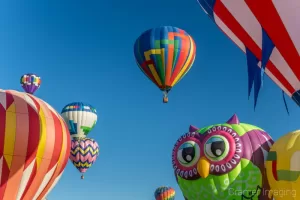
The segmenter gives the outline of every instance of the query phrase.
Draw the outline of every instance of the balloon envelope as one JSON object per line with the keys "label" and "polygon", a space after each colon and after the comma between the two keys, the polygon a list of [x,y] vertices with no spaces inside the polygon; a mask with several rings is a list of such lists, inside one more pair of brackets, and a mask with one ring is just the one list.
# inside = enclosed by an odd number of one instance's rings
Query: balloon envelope
{"label": "balloon envelope", "polygon": [[195,200],[223,199],[232,200],[243,199],[270,200],[265,191],[269,191],[269,183],[268,183],[264,164],[273,141],[269,135],[260,128],[249,124],[241,123],[235,114],[226,123],[210,125],[206,127],[198,128],[190,126],[189,131],[178,139],[174,147],[172,155],[172,164],[177,182],[185,198]]}
{"label": "balloon envelope", "polygon": [[158,188],[155,191],[154,195],[156,200],[174,200],[175,198],[175,191],[174,189],[170,187],[163,186]]}
{"label": "balloon envelope", "polygon": [[300,33],[299,24],[300,12],[295,8],[299,7],[299,1],[296,0],[287,2],[278,0],[270,1],[255,0],[235,1],[207,0],[197,0],[204,11],[215,23],[242,51],[246,53],[248,66],[248,77],[249,75],[248,91],[249,95],[254,84],[254,96],[256,101],[262,82],[262,75],[264,71],[280,88],[300,106],[300,86],[299,82],[300,78],[300,70],[299,66],[300,60],[300,42],[299,37]]}
{"label": "balloon envelope", "polygon": [[[274,200],[295,200],[300,198],[296,195],[300,193],[300,178],[299,180],[300,170],[300,130],[296,130],[283,135],[273,144],[267,158],[266,165],[266,169],[268,181],[270,185],[270,196],[273,196]],[[287,191],[285,192],[277,192],[275,191]]]}
{"label": "balloon envelope", "polygon": [[196,53],[196,46],[194,41],[192,37],[185,31],[175,27],[169,26],[162,26],[162,27],[150,29],[143,33],[136,41],[134,47],[134,53],[137,64],[143,73],[161,90],[167,92],[185,76],[192,66],[195,59]]}
{"label": "balloon envelope", "polygon": [[25,92],[32,94],[34,94],[37,89],[39,89],[39,88],[41,84],[41,78],[35,74],[34,74],[28,73],[30,74],[25,74],[22,76],[21,77],[20,81],[21,85]]}
{"label": "balloon envelope", "polygon": [[0,178],[0,199],[10,200],[17,199],[35,199],[39,200],[43,199],[56,184],[60,178],[67,163],[70,150],[70,138],[67,126],[59,114],[52,107],[42,100],[29,94],[10,90],[0,90]]}
{"label": "balloon envelope", "polygon": [[71,142],[71,150],[70,157],[69,157],[74,166],[78,169],[80,173],[85,173],[93,164],[96,160],[99,154],[99,148],[98,144],[94,139],[86,138],[81,138],[76,140],[74,138]]}
{"label": "balloon envelope", "polygon": [[89,132],[93,129],[96,124],[97,120],[97,112],[95,108],[92,105],[80,102],[75,102],[69,104],[64,107],[61,113],[62,116],[69,128],[70,133],[72,138],[83,138],[87,136]]}

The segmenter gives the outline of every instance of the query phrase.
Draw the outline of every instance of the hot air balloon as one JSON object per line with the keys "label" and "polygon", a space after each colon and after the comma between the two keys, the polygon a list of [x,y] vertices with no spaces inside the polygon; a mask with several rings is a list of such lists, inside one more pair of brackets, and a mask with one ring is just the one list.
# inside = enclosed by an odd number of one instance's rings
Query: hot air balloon
{"label": "hot air balloon", "polygon": [[175,200],[175,190],[173,188],[165,186],[160,186],[162,187],[158,187],[155,191],[154,195],[156,200]]}
{"label": "hot air balloon", "polygon": [[300,106],[300,70],[299,66],[300,60],[300,42],[299,37],[300,33],[299,24],[300,13],[298,9],[300,3],[296,0],[287,2],[278,0],[268,1],[255,0],[235,1],[207,0],[197,0],[204,11],[216,24],[240,49],[246,53],[248,68],[248,97],[254,84],[254,90],[255,106],[257,100],[259,91],[262,83],[262,76],[264,72],[290,97]]}
{"label": "hot air balloon", "polygon": [[150,29],[143,33],[136,41],[134,47],[134,53],[137,64],[142,72],[163,92],[163,103],[168,103],[168,92],[185,76],[192,66],[196,55],[196,46],[192,37],[185,31],[175,27],[167,26],[162,26],[162,27]]}
{"label": "hot air balloon", "polygon": [[89,132],[93,129],[96,124],[97,120],[97,113],[95,108],[91,105],[85,103],[79,102],[75,102],[69,104],[64,107],[61,113],[62,116],[69,128],[70,133],[72,138],[83,138],[87,136]]}
{"label": "hot air balloon", "polygon": [[226,123],[210,125],[206,127],[198,128],[194,126],[190,126],[189,131],[178,139],[174,147],[172,155],[172,161],[174,172],[177,182],[181,189],[185,198],[189,200],[207,200],[212,199],[243,200],[247,199],[256,200],[270,200],[266,191],[270,189],[264,164],[273,142],[270,136],[260,128],[249,124],[241,123],[235,114]]}
{"label": "hot air balloon", "polygon": [[276,200],[296,200],[300,198],[297,196],[300,192],[300,158],[300,130],[296,130],[283,135],[279,138],[272,146],[267,158],[266,165],[266,170],[268,181],[270,185],[269,198],[273,197]]}
{"label": "hot air balloon", "polygon": [[35,74],[30,73],[28,74],[23,74],[25,75],[21,76],[20,83],[25,92],[29,93],[30,94],[34,94],[36,90],[38,90],[40,88],[41,82],[41,78]]}
{"label": "hot air balloon", "polygon": [[86,138],[73,139],[71,142],[71,150],[70,157],[69,157],[74,166],[78,169],[80,173],[82,173],[81,179],[84,179],[84,175],[83,175],[93,164],[96,160],[99,154],[99,147],[97,142],[93,139],[85,137]]}
{"label": "hot air balloon", "polygon": [[27,93],[19,92],[11,90],[0,90],[0,178],[0,199],[5,200],[39,200],[44,199],[57,183],[61,176],[68,161],[70,149],[70,135],[67,127],[64,121],[58,113],[48,104],[42,100]]}

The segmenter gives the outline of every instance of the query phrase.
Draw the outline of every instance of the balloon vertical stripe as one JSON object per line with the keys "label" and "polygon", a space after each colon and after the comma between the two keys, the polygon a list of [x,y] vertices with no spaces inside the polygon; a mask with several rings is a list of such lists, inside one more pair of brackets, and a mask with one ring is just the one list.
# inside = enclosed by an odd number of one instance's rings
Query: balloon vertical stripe
{"label": "balloon vertical stripe", "polygon": [[[47,194],[51,191],[62,175],[63,172],[65,167],[67,164],[69,158],[68,157],[70,153],[70,142],[65,142],[63,141],[70,140],[68,129],[61,128],[63,136],[61,146],[62,150],[60,151],[59,160],[60,165],[58,166],[57,167],[54,175],[48,183],[45,188],[40,195],[41,197],[45,198]],[[67,127],[64,121],[61,117],[59,117],[57,123],[57,125],[60,125],[60,127]],[[51,113],[53,117],[53,119],[55,119],[57,118],[53,116],[58,116],[57,113],[55,113],[51,111]]]}
{"label": "balloon vertical stripe", "polygon": [[[8,129],[7,128],[5,129],[4,150],[4,158],[7,164],[9,171],[8,179],[6,187],[6,193],[3,198],[6,199],[12,199],[16,197],[12,196],[8,194],[15,194],[17,190],[16,188],[16,184],[18,184],[20,178],[21,178],[18,172],[19,167],[21,167],[20,162],[19,160],[15,160],[18,162],[13,161],[16,133],[16,109],[15,102],[13,101],[12,100],[6,110],[6,127],[12,127]],[[12,95],[8,95],[9,99],[13,99]]]}
{"label": "balloon vertical stripe", "polygon": [[[6,181],[8,176],[8,171],[6,168],[6,166],[3,157],[0,157],[0,166],[2,166],[0,169],[0,199],[3,199],[4,192],[6,185]],[[0,129],[0,133],[5,133],[6,119],[6,110],[5,112],[6,107],[1,106],[1,103],[3,106],[3,98],[5,98],[5,96],[0,92]],[[4,142],[5,134],[0,134],[0,155],[3,155],[4,153]],[[5,183],[5,184],[1,184],[1,183]]]}
{"label": "balloon vertical stripe", "polygon": [[41,104],[42,110],[41,108],[39,113],[41,125],[40,135],[40,138],[38,147],[37,152],[37,167],[39,167],[41,162],[41,159],[44,154],[45,149],[46,137],[46,130],[47,132],[46,125],[46,119],[45,114],[47,114],[43,111],[44,109],[44,108]]}
{"label": "balloon vertical stripe", "polygon": [[[52,154],[51,158],[51,162],[49,168],[49,170],[54,167],[54,166],[56,163],[56,161],[60,159],[61,153],[62,152],[61,150],[63,147],[63,138],[60,137],[60,138],[54,141],[54,149],[55,149]],[[56,136],[55,139],[58,136],[63,134],[62,130],[62,126],[59,119],[57,118],[53,118],[54,120],[54,129],[59,131],[57,131],[55,132]]]}
{"label": "balloon vertical stripe", "polygon": [[[64,141],[63,143],[63,149],[68,149],[68,152],[65,152],[65,154],[61,156],[62,161],[61,161],[62,163],[60,171],[59,170],[60,175],[62,174],[68,162],[70,154],[71,143],[69,142],[65,143]],[[67,129],[62,129],[63,133],[63,141],[68,140],[66,139],[70,139],[69,134],[68,137],[65,135],[70,133],[69,132]],[[65,122],[62,118],[59,118],[61,126],[63,127],[67,127],[66,123]],[[57,114],[56,112],[55,114]]]}
{"label": "balloon vertical stripe", "polygon": [[182,68],[179,69],[177,76],[175,76],[175,71],[173,76],[172,74],[171,83],[172,81],[172,87],[176,84],[177,84],[178,81],[182,79],[185,74],[190,70],[192,65],[194,62],[195,58],[195,54],[189,53],[195,51],[195,43],[193,39],[189,36],[188,36],[190,43],[190,47],[189,51],[186,52],[186,59],[183,64]]}
{"label": "balloon vertical stripe", "polygon": [[34,104],[30,106],[28,106],[28,115],[30,120],[28,121],[29,127],[29,134],[30,132],[28,139],[28,147],[26,156],[26,167],[28,167],[34,160],[36,155],[37,147],[39,143],[40,133],[40,120],[39,116],[38,111],[37,109],[34,109],[38,103],[38,102],[33,101]]}
{"label": "balloon vertical stripe", "polygon": [[69,157],[70,145],[70,138],[67,126],[56,111],[43,101],[29,94],[12,91],[8,91],[0,90],[0,199],[33,200],[42,200],[48,192],[55,184],[61,175]]}
{"label": "balloon vertical stripe", "polygon": [[[49,161],[46,159],[47,157],[46,153],[46,148],[48,149],[50,144],[54,142],[50,140],[47,141],[47,148],[46,146],[47,132],[50,126],[48,122],[50,121],[48,115],[48,110],[43,103],[44,102],[39,102],[40,109],[39,112],[39,117],[41,125],[39,139],[40,137],[39,143],[37,143],[38,147],[37,151],[36,152],[36,166],[35,166],[37,170],[33,173],[35,178],[32,180],[30,188],[27,192],[27,197],[33,198],[33,197],[38,189],[40,184],[38,183],[42,182],[45,173],[47,173],[49,165]],[[49,150],[56,150],[50,147],[51,148]],[[43,156],[45,159],[42,159]]]}

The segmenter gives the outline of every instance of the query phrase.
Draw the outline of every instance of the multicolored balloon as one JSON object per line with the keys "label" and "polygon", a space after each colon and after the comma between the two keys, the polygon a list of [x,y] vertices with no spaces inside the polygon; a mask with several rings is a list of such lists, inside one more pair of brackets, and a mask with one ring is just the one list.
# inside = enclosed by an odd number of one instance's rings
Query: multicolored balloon
{"label": "multicolored balloon", "polygon": [[95,127],[97,120],[97,112],[95,108],[92,105],[80,102],[74,102],[65,106],[62,111],[61,114],[63,118],[67,124],[72,138],[83,138],[87,136],[91,130]]}
{"label": "multicolored balloon", "polygon": [[268,195],[265,191],[270,189],[267,178],[264,164],[273,141],[269,135],[260,128],[249,124],[240,123],[237,116],[233,115],[226,123],[208,126],[200,129],[190,125],[189,132],[178,139],[173,150],[172,159],[173,166],[176,178],[185,198],[189,200],[218,199],[237,200],[237,199],[268,200]]}
{"label": "multicolored balloon", "polygon": [[175,27],[169,26],[162,26],[162,27],[150,29],[143,33],[136,41],[134,47],[134,53],[137,64],[141,70],[164,94],[163,102],[167,104],[168,100],[167,93],[188,73],[194,62],[196,54],[196,46],[192,37],[185,31]]}
{"label": "multicolored balloon", "polygon": [[41,82],[41,78],[35,74],[34,74],[28,73],[30,74],[23,74],[25,75],[21,76],[20,83],[25,92],[29,93],[30,94],[34,94],[36,90],[38,90],[40,88]]}
{"label": "multicolored balloon", "polygon": [[156,200],[175,200],[175,190],[173,188],[164,186],[160,186],[162,187],[157,188],[155,191],[154,195]]}
{"label": "multicolored balloon", "polygon": [[0,90],[0,178],[0,199],[10,200],[17,199],[29,200],[34,199],[39,200],[44,199],[57,183],[61,176],[68,161],[70,150],[70,137],[68,129],[64,121],[58,113],[48,104],[42,100],[27,93],[19,92],[11,90]]}
{"label": "multicolored balloon", "polygon": [[232,1],[210,0],[197,0],[204,11],[216,24],[242,51],[246,53],[248,66],[248,91],[249,95],[254,84],[254,90],[255,106],[262,83],[262,77],[264,72],[290,97],[300,106],[300,70],[299,66],[300,60],[299,24],[300,12],[295,8],[299,7],[299,1],[295,0],[288,3],[285,1],[254,0]]}
{"label": "multicolored balloon", "polygon": [[78,169],[80,173],[82,173],[81,179],[84,179],[83,173],[85,173],[93,164],[96,160],[99,154],[99,148],[98,144],[94,139],[88,138],[82,138],[75,140],[74,138],[71,142],[71,148],[70,159],[74,166]]}

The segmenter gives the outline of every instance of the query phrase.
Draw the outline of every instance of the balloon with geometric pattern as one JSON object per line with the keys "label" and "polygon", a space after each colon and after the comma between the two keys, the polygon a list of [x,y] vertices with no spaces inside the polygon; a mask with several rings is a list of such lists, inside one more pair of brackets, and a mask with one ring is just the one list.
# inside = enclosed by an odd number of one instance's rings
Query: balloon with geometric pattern
{"label": "balloon with geometric pattern", "polygon": [[38,76],[38,75],[30,73],[22,75],[20,79],[20,83],[25,92],[29,93],[30,94],[34,94],[36,90],[38,90],[40,88],[41,82],[41,77]]}
{"label": "balloon with geometric pattern", "polygon": [[158,187],[155,191],[154,195],[156,200],[175,200],[175,190],[173,188],[165,186],[160,186],[162,187]]}
{"label": "balloon with geometric pattern", "polygon": [[83,175],[93,164],[96,160],[99,154],[99,147],[97,142],[93,139],[85,137],[86,138],[73,139],[71,142],[71,150],[70,157],[69,157],[74,166],[78,169],[80,173],[82,173],[81,179],[84,179],[84,175]]}
{"label": "balloon with geometric pattern", "polygon": [[139,36],[134,45],[134,53],[136,62],[140,69],[164,94],[163,103],[168,103],[168,93],[188,72],[191,68],[194,62],[196,54],[196,46],[192,37],[184,30],[170,26],[161,26],[163,27],[154,28],[146,31]]}
{"label": "balloon with geometric pattern", "polygon": [[255,200],[269,200],[268,195],[265,191],[270,189],[266,176],[265,163],[270,148],[274,142],[268,134],[260,128],[249,124],[241,123],[236,115],[233,115],[226,123],[213,125],[202,128],[198,128],[190,126],[189,132],[179,138],[174,147],[172,157],[172,161],[176,179],[181,189],[186,200],[201,200],[205,199],[216,200],[244,200],[248,199]]}
{"label": "balloon with geometric pattern", "polygon": [[70,133],[72,138],[74,139],[79,138],[83,138],[87,136],[91,130],[95,127],[97,120],[97,112],[95,108],[91,105],[86,103],[80,102],[74,102],[65,106],[62,111],[61,114],[69,128]]}
{"label": "balloon with geometric pattern", "polygon": [[11,90],[0,90],[0,200],[39,200],[44,199],[57,183],[63,173],[69,157],[70,149],[70,136],[68,128],[60,115],[48,104],[44,101],[30,94]]}

